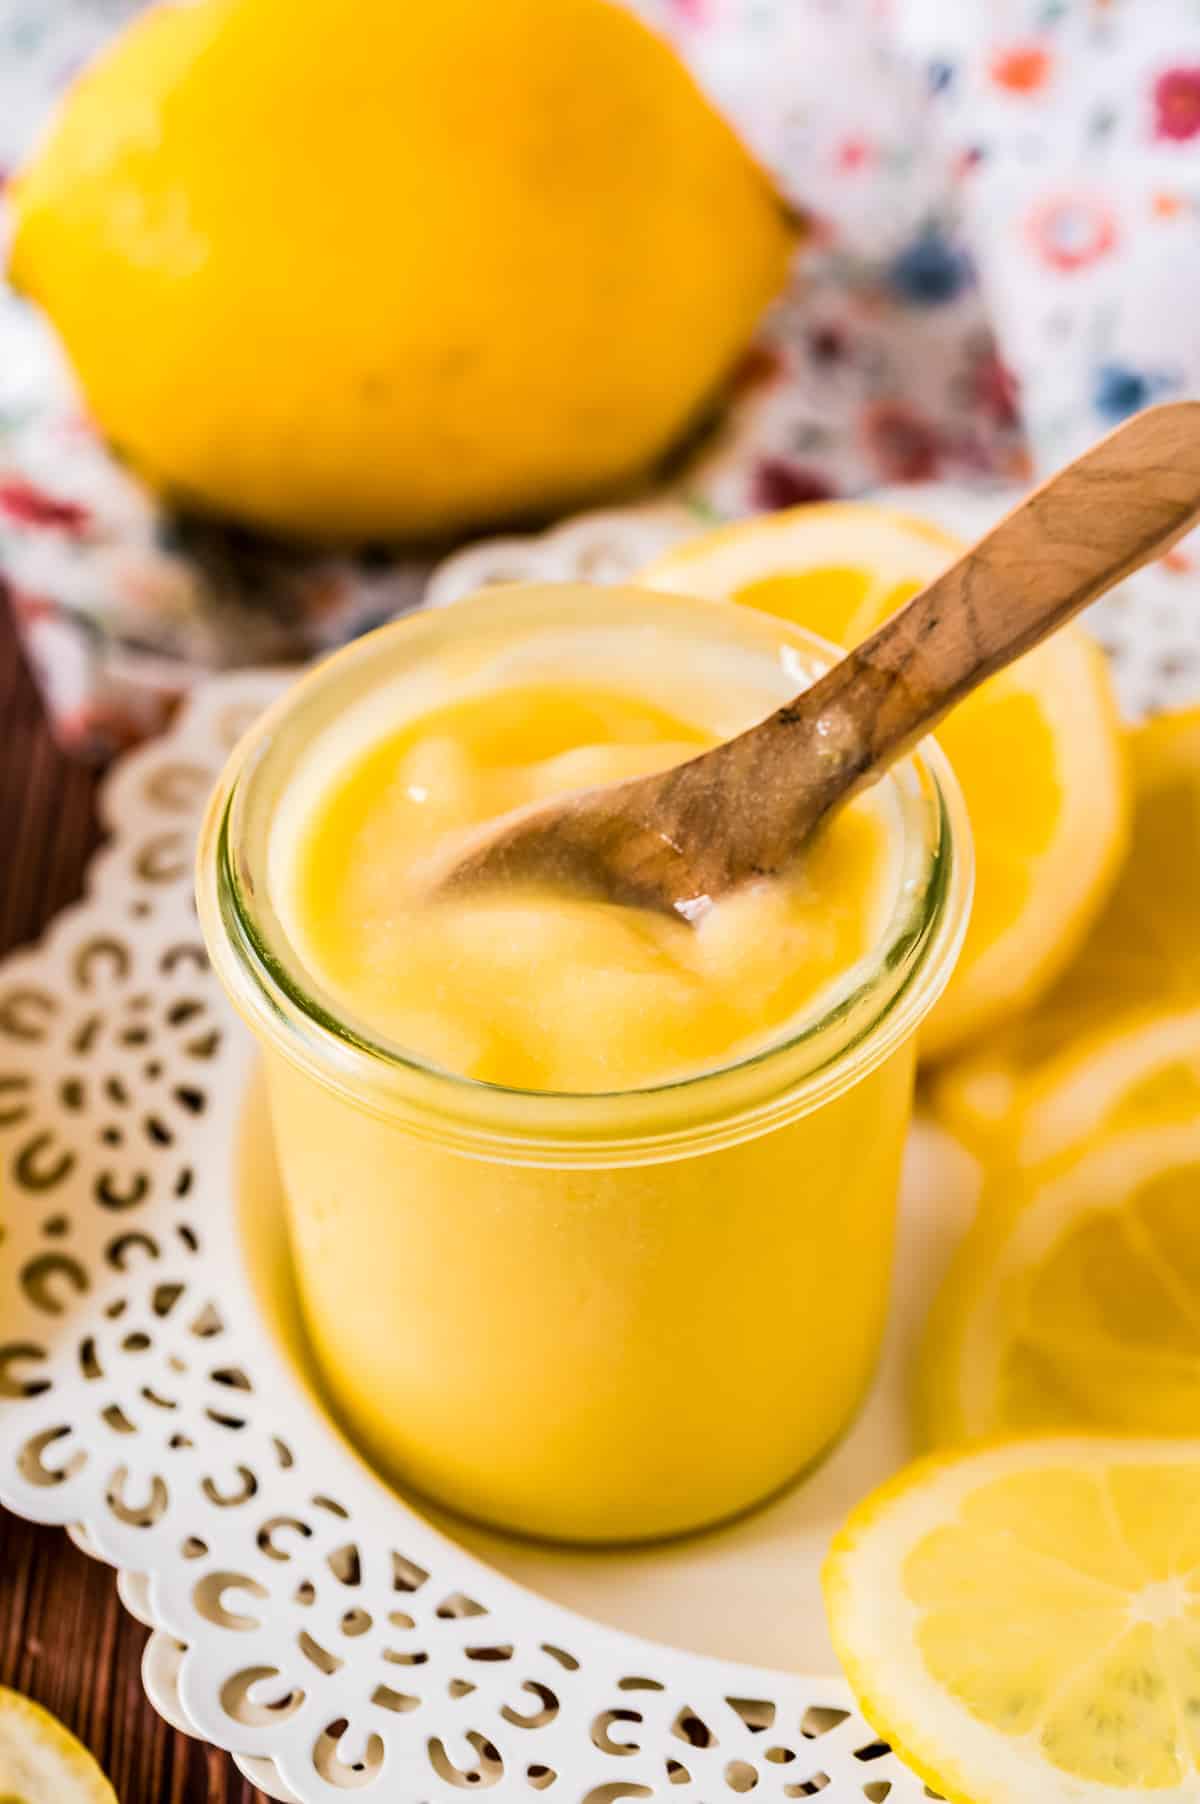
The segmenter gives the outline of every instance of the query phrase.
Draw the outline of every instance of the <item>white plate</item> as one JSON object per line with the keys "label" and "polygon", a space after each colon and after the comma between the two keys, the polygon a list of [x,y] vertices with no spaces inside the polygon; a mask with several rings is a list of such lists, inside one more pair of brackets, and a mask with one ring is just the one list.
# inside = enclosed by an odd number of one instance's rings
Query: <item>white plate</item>
{"label": "white plate", "polygon": [[[247,1036],[228,1009],[199,947],[189,877],[198,811],[231,742],[284,679],[249,672],[205,685],[169,735],[121,763],[102,802],[113,839],[93,865],[86,901],[65,913],[40,947],[8,960],[0,981],[0,1498],[22,1516],[63,1524],[88,1551],[118,1567],[125,1603],[154,1629],[144,1662],[148,1692],[171,1722],[228,1750],[271,1797],[326,1804],[351,1792],[417,1803],[474,1788],[593,1801],[660,1794],[705,1801],[750,1789],[776,1800],[820,1793],[832,1804],[917,1804],[926,1789],[874,1740],[833,1668],[820,1603],[817,1568],[830,1533],[851,1503],[906,1456],[905,1393],[912,1335],[972,1196],[970,1166],[929,1131],[913,1136],[891,1337],[880,1378],[857,1428],[819,1474],[769,1508],[724,1531],[651,1552],[590,1554],[551,1552],[432,1518],[386,1489],[341,1438],[310,1386],[298,1332]],[[503,575],[623,574],[680,522],[642,511],[503,546]],[[1165,647],[1156,628],[1122,666],[1134,687]],[[459,559],[440,584],[443,596],[462,577]]]}

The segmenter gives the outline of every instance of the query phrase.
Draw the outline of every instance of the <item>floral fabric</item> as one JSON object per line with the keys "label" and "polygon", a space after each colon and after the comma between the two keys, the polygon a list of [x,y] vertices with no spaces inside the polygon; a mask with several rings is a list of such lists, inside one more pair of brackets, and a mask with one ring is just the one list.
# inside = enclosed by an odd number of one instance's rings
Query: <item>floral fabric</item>
{"label": "floral fabric", "polygon": [[[809,223],[792,284],[744,361],[721,433],[673,483],[703,516],[728,515],[897,483],[1015,481],[1052,467],[1142,404],[1200,389],[1200,0],[628,0],[674,42]],[[0,293],[0,571],[64,740],[82,751],[101,754],[153,728],[196,672],[233,663],[299,657],[338,642],[417,600],[428,560],[318,555],[173,517],[113,459],[88,427],[50,330],[13,296]],[[126,0],[0,0],[0,177],[18,161],[57,90],[135,7]],[[1192,558],[1186,547],[1144,580],[1190,587]]]}

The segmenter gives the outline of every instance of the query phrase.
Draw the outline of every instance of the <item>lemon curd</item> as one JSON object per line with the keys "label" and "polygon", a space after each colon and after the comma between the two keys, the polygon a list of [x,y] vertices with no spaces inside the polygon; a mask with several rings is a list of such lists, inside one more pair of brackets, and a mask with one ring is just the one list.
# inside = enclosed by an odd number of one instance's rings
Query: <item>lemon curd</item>
{"label": "lemon curd", "polygon": [[679,717],[619,690],[564,681],[490,691],[433,711],[384,738],[319,787],[297,846],[283,848],[281,910],[306,963],[361,1021],[449,1071],[492,1083],[538,1090],[613,1091],[665,1081],[763,1045],[828,983],[867,953],[885,918],[891,863],[887,823],[873,798],[856,801],[833,821],[789,876],[713,906],[698,924],[566,893],[509,888],[432,899],[428,871],[461,830],[526,803],[679,763],[715,740],[702,720]]}
{"label": "lemon curd", "polygon": [[476,1518],[555,1539],[612,1541],[672,1534],[737,1513],[812,1463],[846,1427],[872,1370],[886,1303],[900,1155],[911,1104],[913,1030],[947,978],[963,925],[968,879],[957,797],[938,756],[906,766],[838,814],[786,874],[714,905],[696,926],[577,894],[514,887],[437,895],[429,873],[470,829],[516,806],[673,764],[750,725],[802,686],[824,651],[798,631],[736,609],[674,597],[566,585],[502,590],[384,630],[321,666],[250,732],[217,793],[200,855],[200,908],[218,972],[261,1038],[301,1306],[328,1395],[358,1443],[389,1474]]}

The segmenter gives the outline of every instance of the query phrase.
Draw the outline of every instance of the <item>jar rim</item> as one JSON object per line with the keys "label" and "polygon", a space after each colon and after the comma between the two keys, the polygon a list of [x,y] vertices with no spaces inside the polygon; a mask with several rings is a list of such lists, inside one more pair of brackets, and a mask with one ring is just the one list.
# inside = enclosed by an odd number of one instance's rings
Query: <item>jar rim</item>
{"label": "jar rim", "polygon": [[[842,652],[791,623],[727,604],[655,592],[570,583],[501,586],[433,612],[422,611],[378,629],[320,662],[265,711],[234,748],[211,800],[197,855],[197,900],[211,959],[229,997],[262,1041],[359,1106],[469,1155],[527,1164],[633,1164],[683,1157],[749,1138],[820,1106],[878,1065],[912,1033],[946,984],[965,931],[973,876],[969,826],[956,779],[941,750],[930,740],[884,778],[898,794],[904,839],[923,830],[922,879],[910,894],[901,884],[890,916],[870,950],[773,1039],[730,1060],[647,1085],[604,1091],[533,1090],[486,1081],[444,1068],[335,1011],[270,938],[236,857],[237,812],[279,728],[314,692],[351,674],[413,628],[468,626],[462,615],[532,597],[553,607],[572,591],[587,591],[590,605],[625,597],[669,615],[740,629],[736,636],[789,647],[806,659],[812,676]],[[804,1056],[823,1041],[829,1042],[811,1061]]]}

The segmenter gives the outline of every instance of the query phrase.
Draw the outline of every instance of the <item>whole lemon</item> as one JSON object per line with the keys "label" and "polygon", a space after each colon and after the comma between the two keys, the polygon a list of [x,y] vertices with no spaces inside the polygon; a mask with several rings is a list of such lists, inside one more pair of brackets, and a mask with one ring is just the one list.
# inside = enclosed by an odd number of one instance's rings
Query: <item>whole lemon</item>
{"label": "whole lemon", "polygon": [[768,183],[666,44],[611,0],[266,0],[198,0],[152,7],[74,85],[14,188],[13,277],[58,326],[100,430],[146,477],[180,501],[282,531],[326,539],[426,534],[567,504],[618,486],[650,467],[717,387],[785,273],[792,236]]}

